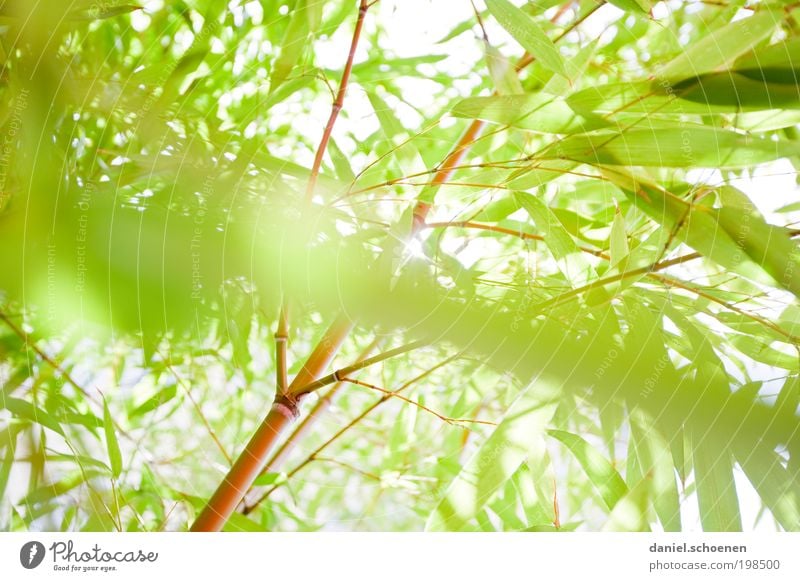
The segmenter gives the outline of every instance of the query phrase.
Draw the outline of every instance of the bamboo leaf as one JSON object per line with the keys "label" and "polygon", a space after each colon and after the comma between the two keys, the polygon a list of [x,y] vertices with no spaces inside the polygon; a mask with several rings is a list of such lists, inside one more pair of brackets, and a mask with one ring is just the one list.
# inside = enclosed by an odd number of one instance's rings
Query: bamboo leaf
{"label": "bamboo leaf", "polygon": [[488,68],[496,89],[499,94],[519,94],[524,92],[515,68],[514,64],[494,47],[487,42],[484,42],[485,57]]}
{"label": "bamboo leaf", "polygon": [[33,490],[21,500],[18,504],[29,508],[33,505],[49,501],[70,491],[94,478],[102,475],[104,473],[91,470],[77,471],[55,482],[43,485]]}
{"label": "bamboo leaf", "polygon": [[9,498],[6,494],[6,489],[12,467],[14,463],[16,448],[16,441],[17,433],[14,433],[13,441],[9,442],[2,461],[0,464],[0,498]]}
{"label": "bamboo leaf", "polygon": [[539,26],[529,15],[506,0],[487,0],[486,4],[492,14],[517,42],[531,55],[538,59],[546,67],[550,70],[566,77],[566,70],[562,59],[558,50],[553,43]]}
{"label": "bamboo leaf", "polygon": [[469,529],[472,521],[496,492],[517,470],[529,454],[532,443],[541,437],[556,408],[557,387],[543,381],[537,381],[527,387],[506,412],[502,420],[483,444],[467,462],[449,486],[445,494],[427,520],[426,531],[452,531]]}
{"label": "bamboo leaf", "polygon": [[280,53],[273,63],[270,78],[270,92],[274,92],[286,79],[301,59],[307,45],[307,39],[310,32],[309,23],[308,2],[314,0],[297,0],[296,6],[290,17],[289,23],[280,48]]}
{"label": "bamboo leaf", "polygon": [[650,2],[647,0],[609,0],[609,3],[625,11],[646,14],[648,13],[650,6],[649,7]]}
{"label": "bamboo leaf", "polygon": [[615,266],[628,256],[629,250],[626,227],[624,217],[617,207],[611,229],[609,244],[611,261],[610,262],[611,267]]}
{"label": "bamboo leaf", "polygon": [[223,532],[266,532],[268,530],[243,514],[237,513],[233,513],[223,528]]}
{"label": "bamboo leaf", "polygon": [[796,84],[770,82],[765,78],[751,78],[744,74],[726,71],[719,73],[711,73],[684,80],[674,86],[675,93],[681,100],[701,103],[733,110],[755,111],[767,109],[800,109],[800,94]]}
{"label": "bamboo leaf", "polygon": [[37,423],[63,436],[65,435],[59,422],[48,413],[26,401],[9,397],[5,397],[2,401],[2,407],[8,410],[16,417]]}
{"label": "bamboo leaf", "polygon": [[[641,175],[615,168],[611,170],[603,170],[603,174],[622,187],[636,207],[641,209],[665,228],[673,236],[719,264],[754,281],[768,285],[781,284],[792,290],[797,285],[796,272],[792,271],[797,260],[796,250],[790,252],[787,246],[792,244],[785,232],[765,224],[758,216],[748,214],[746,220],[742,211],[731,207],[722,218],[721,211],[691,203],[661,188]],[[763,236],[768,233],[767,239],[749,241],[752,232],[758,232]],[[782,278],[776,281],[766,268]],[[781,251],[787,254],[781,257]],[[736,219],[742,220],[738,225]],[[723,227],[722,220],[728,228]]]}
{"label": "bamboo leaf", "polygon": [[141,416],[150,412],[170,401],[177,395],[177,385],[171,385],[160,390],[154,395],[147,400],[132,411],[128,416],[132,419]]}
{"label": "bamboo leaf", "polygon": [[758,212],[753,204],[745,197],[746,205],[742,207],[728,205],[718,209],[718,223],[741,248],[751,260],[757,264],[783,287],[793,292],[796,296],[800,297],[800,249],[790,238],[787,229],[768,224]]}
{"label": "bamboo leaf", "polygon": [[76,10],[71,13],[69,17],[72,20],[84,20],[89,21],[106,19],[129,13],[135,11],[143,9],[143,6],[130,4],[126,5],[112,6],[102,4],[97,7],[93,7],[86,10]]}
{"label": "bamboo leaf", "polygon": [[631,421],[631,439],[633,452],[637,457],[642,477],[647,478],[650,485],[652,502],[659,519],[665,531],[681,531],[680,499],[677,486],[676,475],[670,445],[660,436],[652,422],[646,420],[643,414],[633,413]]}
{"label": "bamboo leaf", "polygon": [[113,424],[113,421],[108,406],[107,401],[103,398],[104,414],[103,424],[105,435],[108,455],[113,478],[118,479],[122,471],[122,458],[119,445]]}
{"label": "bamboo leaf", "polygon": [[655,167],[699,167],[730,168],[745,167],[785,157],[800,155],[800,144],[770,140],[719,129],[688,126],[682,129],[671,128],[633,129],[622,132],[605,132],[571,136],[547,148],[541,155],[541,159],[568,159],[593,164],[620,165]]}
{"label": "bamboo leaf", "polygon": [[531,217],[535,223],[539,232],[544,236],[545,242],[552,253],[558,264],[559,269],[574,288],[580,287],[597,278],[596,273],[574,241],[554,214],[539,198],[524,192],[515,192],[515,198]]}
{"label": "bamboo leaf", "polygon": [[768,10],[759,10],[749,17],[732,22],[712,32],[693,43],[656,73],[657,78],[667,80],[674,83],[690,77],[696,77],[702,74],[727,69],[735,62],[738,57],[746,53],[772,33],[781,19],[779,13]]}
{"label": "bamboo leaf", "polygon": [[469,97],[457,103],[451,112],[454,116],[482,120],[541,133],[577,133],[589,131],[607,126],[609,123],[597,117],[584,117],[578,114],[560,97],[543,93],[535,94],[501,95],[483,97]]}
{"label": "bamboo leaf", "polygon": [[612,532],[627,532],[650,531],[648,510],[649,502],[649,486],[647,479],[643,479],[617,502],[606,523],[603,527],[603,531]]}
{"label": "bamboo leaf", "polygon": [[733,461],[729,450],[725,449],[720,450],[708,442],[693,440],[692,445],[692,455],[695,483],[700,511],[700,516],[703,530],[707,532],[718,532],[741,531],[742,527],[738,497],[733,476]]}
{"label": "bamboo leaf", "polygon": [[615,506],[628,492],[628,488],[620,475],[611,465],[608,460],[584,439],[574,434],[558,430],[547,430],[549,435],[564,444],[577,459],[593,486],[601,496],[607,507],[612,510]]}
{"label": "bamboo leaf", "polygon": [[800,531],[800,482],[785,468],[779,455],[773,451],[759,445],[755,450],[747,447],[738,447],[736,454],[737,460],[764,503],[768,507],[775,518],[786,531]]}

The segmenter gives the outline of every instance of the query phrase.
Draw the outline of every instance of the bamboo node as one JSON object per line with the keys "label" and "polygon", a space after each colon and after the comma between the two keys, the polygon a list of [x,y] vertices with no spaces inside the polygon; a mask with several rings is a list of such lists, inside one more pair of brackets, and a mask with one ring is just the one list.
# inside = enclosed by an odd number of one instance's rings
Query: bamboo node
{"label": "bamboo node", "polygon": [[300,416],[299,403],[299,398],[286,394],[281,394],[276,396],[273,405],[273,409],[284,415],[287,418],[292,420],[296,419]]}

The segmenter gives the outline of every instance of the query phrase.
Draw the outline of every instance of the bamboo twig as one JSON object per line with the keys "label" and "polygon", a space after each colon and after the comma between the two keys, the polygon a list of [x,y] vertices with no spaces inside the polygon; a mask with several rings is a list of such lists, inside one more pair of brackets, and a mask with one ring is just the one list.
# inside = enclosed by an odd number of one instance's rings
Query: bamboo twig
{"label": "bamboo twig", "polygon": [[419,348],[429,343],[428,342],[420,340],[402,346],[379,354],[355,363],[352,365],[339,369],[328,375],[306,385],[298,388],[294,395],[298,397],[310,393],[330,384],[348,380],[349,375],[374,364],[396,356]]}
{"label": "bamboo twig", "polygon": [[334,125],[343,106],[356,52],[367,11],[371,5],[365,0],[360,0],[357,20],[352,39],[348,56],[338,90],[330,112],[329,118],[317,149],[306,191],[306,205],[310,205],[314,192],[324,156]]}
{"label": "bamboo twig", "polygon": [[343,381],[367,388],[384,394],[391,398],[397,398],[418,408],[430,414],[451,425],[458,425],[464,423],[471,423],[496,426],[495,422],[472,419],[451,418],[443,415],[430,408],[393,391],[362,381],[350,378],[343,378]]}

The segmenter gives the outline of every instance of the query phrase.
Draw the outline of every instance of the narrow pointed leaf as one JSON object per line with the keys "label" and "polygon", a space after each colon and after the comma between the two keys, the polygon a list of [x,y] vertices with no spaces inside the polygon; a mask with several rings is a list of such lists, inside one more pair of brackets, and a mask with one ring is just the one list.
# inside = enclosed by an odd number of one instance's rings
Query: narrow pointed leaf
{"label": "narrow pointed leaf", "polygon": [[657,78],[675,82],[706,73],[729,68],[737,59],[770,35],[776,28],[780,20],[779,13],[768,10],[759,10],[749,17],[732,22],[712,32],[689,46],[678,56],[661,68],[656,74]]}
{"label": "narrow pointed leaf", "polygon": [[532,443],[543,434],[555,410],[559,391],[557,387],[543,381],[536,381],[524,391],[510,407],[497,427],[450,484],[445,494],[427,520],[426,531],[469,530],[471,522],[500,487],[513,475],[528,456]]}
{"label": "narrow pointed leaf", "polygon": [[103,423],[107,448],[112,475],[115,479],[119,477],[122,471],[122,457],[118,441],[113,424],[113,421],[106,400],[103,400],[104,408],[104,418]]}
{"label": "narrow pointed leaf", "polygon": [[709,442],[693,440],[692,457],[694,468],[694,475],[702,526],[705,532],[718,532],[741,531],[742,527],[738,498],[733,473],[733,461],[730,452],[726,449],[718,450]]}
{"label": "narrow pointed leaf", "polygon": [[582,286],[597,278],[596,273],[574,241],[554,214],[539,198],[524,192],[518,192],[514,195],[520,204],[532,218],[557,262],[559,269],[575,288]]}
{"label": "narrow pointed leaf", "polygon": [[556,73],[566,76],[564,63],[557,48],[535,21],[526,13],[507,0],[487,0],[486,4],[492,14],[517,42],[531,55],[539,60],[543,66]]}
{"label": "narrow pointed leaf", "polygon": [[578,461],[592,484],[610,510],[628,493],[628,488],[622,478],[605,457],[585,440],[579,436],[561,430],[548,430],[548,434],[565,445]]}

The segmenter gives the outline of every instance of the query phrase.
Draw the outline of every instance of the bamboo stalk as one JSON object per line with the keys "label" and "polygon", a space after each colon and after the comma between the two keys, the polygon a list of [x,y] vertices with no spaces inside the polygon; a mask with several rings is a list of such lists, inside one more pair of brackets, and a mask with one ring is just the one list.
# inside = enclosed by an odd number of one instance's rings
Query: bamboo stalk
{"label": "bamboo stalk", "polygon": [[220,531],[225,523],[249,489],[263,468],[267,457],[281,434],[299,415],[298,398],[293,395],[294,388],[304,386],[316,379],[328,365],[354,325],[341,315],[333,323],[287,389],[287,394],[278,394],[269,412],[228,473],[207,503],[189,530],[195,532]]}
{"label": "bamboo stalk", "polygon": [[[190,531],[220,531],[263,468],[269,454],[283,430],[299,415],[298,398],[294,388],[313,382],[328,365],[353,327],[353,323],[343,315],[339,315],[307,360],[290,385],[287,386],[285,337],[276,342],[277,376],[276,398],[270,411],[192,526]],[[316,153],[306,190],[306,206],[310,206],[325,153],[338,115],[343,105],[365,17],[370,4],[365,0],[360,0],[357,19],[341,81]],[[282,309],[278,335],[287,335],[286,304]]]}
{"label": "bamboo stalk", "polygon": [[276,402],[264,420],[217,489],[190,528],[192,532],[212,532],[220,531],[260,472],[262,465],[260,459],[265,457],[273,447],[281,432],[292,423],[294,417],[288,407]]}
{"label": "bamboo stalk", "polygon": [[[295,428],[274,452],[265,465],[260,474],[273,470],[280,468],[294,448],[296,443],[309,433],[320,417],[325,413],[332,403],[335,396],[343,385],[342,381],[333,385],[323,396],[319,398],[303,419],[297,424]],[[376,338],[360,354],[357,362],[364,361],[380,342],[380,339]]]}

